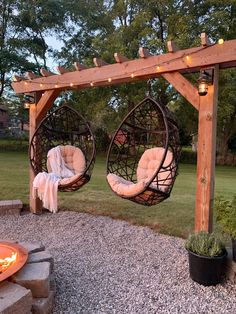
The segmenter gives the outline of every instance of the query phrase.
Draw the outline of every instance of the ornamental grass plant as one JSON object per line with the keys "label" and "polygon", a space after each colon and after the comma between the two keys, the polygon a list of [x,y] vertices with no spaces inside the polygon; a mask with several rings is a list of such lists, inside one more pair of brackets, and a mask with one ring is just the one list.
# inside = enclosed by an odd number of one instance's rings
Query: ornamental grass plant
{"label": "ornamental grass plant", "polygon": [[211,257],[215,257],[220,256],[224,254],[226,249],[224,243],[220,240],[218,236],[217,236],[213,233],[210,234],[203,231],[199,231],[201,232],[195,233],[190,235],[186,241],[185,246],[186,249],[198,255],[202,256]]}

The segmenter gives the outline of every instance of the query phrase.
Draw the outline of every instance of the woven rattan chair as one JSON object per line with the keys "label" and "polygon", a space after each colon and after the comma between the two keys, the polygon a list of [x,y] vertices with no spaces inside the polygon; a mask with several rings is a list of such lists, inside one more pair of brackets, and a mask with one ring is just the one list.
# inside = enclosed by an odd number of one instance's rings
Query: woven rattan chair
{"label": "woven rattan chair", "polygon": [[115,133],[109,147],[107,158],[107,180],[114,193],[123,198],[136,202],[136,203],[149,206],[157,204],[169,197],[177,174],[178,166],[178,162],[181,150],[180,146],[178,128],[176,123],[171,114],[166,107],[162,106],[148,96],[134,108],[124,119]]}
{"label": "woven rattan chair", "polygon": [[[94,136],[89,125],[81,115],[75,110],[66,105],[63,105],[46,117],[40,124],[34,134],[30,143],[29,152],[29,157],[32,168],[34,171],[35,175],[43,171],[47,172],[47,155],[50,149],[59,145],[65,155],[68,151],[76,157],[77,150],[70,149],[71,146],[79,148],[84,156],[85,160],[85,165],[83,173],[74,176],[67,180],[60,180],[58,188],[59,191],[70,192],[77,190],[89,181],[91,176],[95,160],[95,143]],[[71,156],[64,156],[66,164],[70,157]]]}

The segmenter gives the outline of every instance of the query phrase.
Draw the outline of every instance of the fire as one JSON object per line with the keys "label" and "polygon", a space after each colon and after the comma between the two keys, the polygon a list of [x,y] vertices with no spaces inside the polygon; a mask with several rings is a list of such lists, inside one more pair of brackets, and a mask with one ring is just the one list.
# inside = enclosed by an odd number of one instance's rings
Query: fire
{"label": "fire", "polygon": [[6,257],[2,259],[0,257],[0,274],[4,272],[11,264],[15,262],[17,257],[17,253],[15,252],[16,253],[12,253],[11,257]]}

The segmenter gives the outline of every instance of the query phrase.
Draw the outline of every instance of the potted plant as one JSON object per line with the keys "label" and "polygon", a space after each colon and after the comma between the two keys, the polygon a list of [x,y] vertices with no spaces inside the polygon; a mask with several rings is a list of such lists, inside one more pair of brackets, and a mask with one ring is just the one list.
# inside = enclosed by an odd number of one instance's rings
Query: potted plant
{"label": "potted plant", "polygon": [[205,286],[215,285],[221,282],[221,280],[224,274],[227,252],[224,245],[220,239],[214,234],[209,234],[203,231],[190,235],[185,244],[185,248],[187,249],[189,258],[189,265],[190,277],[195,281]]}
{"label": "potted plant", "polygon": [[233,261],[236,262],[236,196],[235,194],[232,200],[232,201],[225,200],[223,197],[217,198],[215,202],[216,216],[216,220],[222,228],[222,230],[230,236],[232,240],[232,251]]}

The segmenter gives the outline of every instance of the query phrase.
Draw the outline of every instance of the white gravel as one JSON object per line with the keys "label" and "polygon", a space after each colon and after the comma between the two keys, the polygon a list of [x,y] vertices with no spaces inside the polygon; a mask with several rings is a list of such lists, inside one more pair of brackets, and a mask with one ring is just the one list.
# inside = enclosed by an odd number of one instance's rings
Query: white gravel
{"label": "white gravel", "polygon": [[0,238],[24,241],[41,241],[54,256],[56,282],[57,288],[54,313],[58,314],[65,313],[75,314],[80,313],[90,314],[95,313],[117,314],[176,313],[197,313],[236,314],[236,287],[229,282],[213,287],[205,287],[193,282],[189,277],[187,254],[183,246],[184,241],[178,238],[156,234],[148,228],[133,226],[125,222],[108,218],[72,212],[60,212],[53,215],[48,213],[38,216],[26,213],[19,217],[9,216],[0,217]]}

